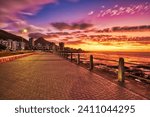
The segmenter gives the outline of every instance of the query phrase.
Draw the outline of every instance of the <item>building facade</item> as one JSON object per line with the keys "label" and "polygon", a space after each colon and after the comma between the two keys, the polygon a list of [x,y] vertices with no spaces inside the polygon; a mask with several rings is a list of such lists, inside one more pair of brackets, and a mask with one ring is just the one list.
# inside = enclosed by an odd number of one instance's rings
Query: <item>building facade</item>
{"label": "building facade", "polygon": [[61,42],[59,44],[59,51],[64,51],[64,44],[65,43]]}
{"label": "building facade", "polygon": [[35,43],[34,44],[34,39],[33,38],[29,38],[29,45],[30,49],[34,49]]}
{"label": "building facade", "polygon": [[6,47],[6,50],[16,51],[17,50],[24,50],[25,48],[25,42],[15,41],[14,41],[10,39],[6,40],[0,39],[0,44]]}

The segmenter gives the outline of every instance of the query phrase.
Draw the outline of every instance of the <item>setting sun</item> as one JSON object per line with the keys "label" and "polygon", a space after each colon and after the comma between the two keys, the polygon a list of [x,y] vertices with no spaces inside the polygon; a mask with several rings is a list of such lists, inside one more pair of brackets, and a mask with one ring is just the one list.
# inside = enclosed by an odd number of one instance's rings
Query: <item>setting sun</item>
{"label": "setting sun", "polygon": [[23,29],[22,32],[23,33],[28,33],[28,30],[27,29]]}

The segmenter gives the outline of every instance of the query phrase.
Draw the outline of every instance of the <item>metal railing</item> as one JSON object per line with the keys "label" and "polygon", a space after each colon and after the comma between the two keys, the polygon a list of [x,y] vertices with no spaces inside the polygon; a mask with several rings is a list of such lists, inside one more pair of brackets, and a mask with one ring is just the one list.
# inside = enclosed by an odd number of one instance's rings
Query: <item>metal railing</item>
{"label": "metal railing", "polygon": [[[62,52],[58,54],[60,55],[66,59],[70,60],[72,62],[76,62],[78,65],[82,63],[80,62],[85,62],[86,59],[86,63],[87,62],[89,66],[88,66],[90,71],[92,71],[95,67],[94,59],[95,60],[99,60],[99,62],[101,66],[105,66],[108,67],[108,65],[104,64],[101,64],[100,61],[113,62],[117,64],[117,66],[115,67],[111,67],[109,66],[109,70],[110,70],[117,74],[118,76],[118,81],[123,83],[125,81],[125,77],[130,77],[141,80],[145,81],[149,83],[150,83],[150,79],[147,79],[141,76],[134,75],[133,71],[132,71],[126,68],[129,68],[125,66],[128,65],[134,65],[136,66],[141,64],[139,64],[130,62],[126,62],[125,63],[124,58],[119,58],[119,60],[113,60],[101,58],[94,58],[93,54],[92,56],[91,54],[88,59],[81,56],[83,54],[81,53],[72,53]],[[146,66],[144,67],[148,67],[150,66]]]}

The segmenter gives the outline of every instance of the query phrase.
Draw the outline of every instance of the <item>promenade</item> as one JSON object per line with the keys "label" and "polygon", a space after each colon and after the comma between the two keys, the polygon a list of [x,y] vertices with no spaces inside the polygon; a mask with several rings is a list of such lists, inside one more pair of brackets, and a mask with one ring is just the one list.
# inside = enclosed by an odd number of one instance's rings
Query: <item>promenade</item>
{"label": "promenade", "polygon": [[39,54],[33,55],[15,60],[10,62],[0,64],[0,99],[34,99],[57,100],[75,100],[79,99],[84,100],[90,99],[88,100],[99,99],[109,99],[113,100],[120,99],[147,99],[131,91],[112,82],[98,75],[68,61],[56,55],[47,53],[41,53]]}

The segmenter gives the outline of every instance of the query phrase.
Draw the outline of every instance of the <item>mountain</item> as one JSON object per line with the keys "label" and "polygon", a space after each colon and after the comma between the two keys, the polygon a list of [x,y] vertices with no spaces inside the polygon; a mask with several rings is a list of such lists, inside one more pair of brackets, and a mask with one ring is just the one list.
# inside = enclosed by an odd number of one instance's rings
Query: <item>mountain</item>
{"label": "mountain", "polygon": [[36,40],[35,41],[35,45],[37,45],[39,43],[43,45],[43,46],[48,45],[52,45],[53,43],[46,40],[42,37],[41,37]]}
{"label": "mountain", "polygon": [[22,40],[26,43],[28,43],[28,41],[20,36],[15,35],[8,32],[0,29],[0,39],[6,40],[10,39],[14,41],[22,41]]}

